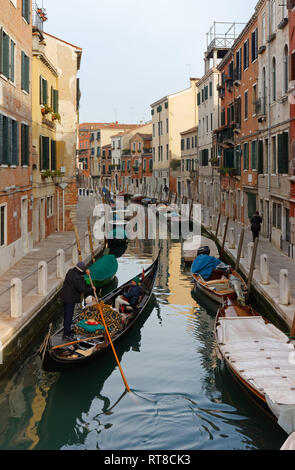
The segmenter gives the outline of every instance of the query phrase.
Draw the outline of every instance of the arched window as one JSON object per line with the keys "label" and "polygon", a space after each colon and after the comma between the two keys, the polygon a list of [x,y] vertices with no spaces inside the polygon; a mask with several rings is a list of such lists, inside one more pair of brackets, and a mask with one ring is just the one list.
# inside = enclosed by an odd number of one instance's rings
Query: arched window
{"label": "arched window", "polygon": [[266,71],[265,67],[263,67],[262,76],[262,110],[265,114],[266,108],[266,98],[267,94],[266,83]]}
{"label": "arched window", "polygon": [[274,57],[272,60],[272,100],[275,101],[276,99],[276,60]]}
{"label": "arched window", "polygon": [[283,58],[284,72],[284,79],[283,90],[286,94],[287,93],[289,85],[289,71],[288,52],[288,47],[289,46],[285,45]]}

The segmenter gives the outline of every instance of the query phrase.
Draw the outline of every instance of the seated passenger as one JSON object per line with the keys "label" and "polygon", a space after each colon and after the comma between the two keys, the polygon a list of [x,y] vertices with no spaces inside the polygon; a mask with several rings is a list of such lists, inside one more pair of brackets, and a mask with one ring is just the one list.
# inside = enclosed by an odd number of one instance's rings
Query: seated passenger
{"label": "seated passenger", "polygon": [[144,293],[144,290],[142,286],[140,286],[140,281],[139,277],[137,277],[132,280],[130,284],[126,286],[125,290],[124,290],[122,295],[118,296],[115,301],[115,307],[117,311],[121,312],[124,308],[124,306],[128,306],[132,308],[132,310],[134,309],[143,293]]}

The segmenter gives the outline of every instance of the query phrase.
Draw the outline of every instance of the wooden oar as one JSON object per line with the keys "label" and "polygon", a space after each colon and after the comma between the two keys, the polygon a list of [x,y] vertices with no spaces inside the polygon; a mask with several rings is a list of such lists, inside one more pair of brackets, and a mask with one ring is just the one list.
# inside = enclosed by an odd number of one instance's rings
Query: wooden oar
{"label": "wooden oar", "polygon": [[95,259],[93,243],[91,230],[90,221],[90,217],[88,217],[88,229],[89,241],[91,252],[92,260],[93,264],[95,263]]}
{"label": "wooden oar", "polygon": [[74,341],[62,344],[52,347],[51,350],[53,350],[61,348],[75,344],[79,344],[78,343],[87,341],[96,339],[101,338],[101,335],[97,336],[89,337],[85,337],[82,339],[78,340],[74,340]]}
{"label": "wooden oar", "polygon": [[91,285],[94,291],[94,295],[96,302],[98,305],[99,310],[103,323],[106,332],[115,357],[117,363],[122,377],[123,381],[128,392],[130,392],[130,389],[127,382],[125,377],[121,366],[117,355],[108,329],[105,321],[100,303],[98,300],[91,276],[89,271],[88,275]]}

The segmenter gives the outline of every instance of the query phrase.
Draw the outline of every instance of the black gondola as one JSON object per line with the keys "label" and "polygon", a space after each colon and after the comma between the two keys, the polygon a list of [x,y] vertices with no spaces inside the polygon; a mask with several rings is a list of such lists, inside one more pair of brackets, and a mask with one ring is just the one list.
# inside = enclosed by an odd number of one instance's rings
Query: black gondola
{"label": "black gondola", "polygon": [[[77,337],[78,343],[70,344],[66,346],[55,348],[64,344],[63,335],[63,327],[51,336],[49,331],[40,350],[40,354],[42,358],[43,369],[53,370],[62,366],[68,366],[89,361],[97,357],[111,348],[110,344],[105,340],[105,336],[95,337]],[[116,336],[111,339],[114,344],[131,328],[142,313],[147,305],[152,294],[158,270],[159,260],[159,255],[151,266],[144,271],[144,276],[142,284],[147,292],[141,299],[139,304],[136,310],[134,310],[128,322],[122,330],[120,330]],[[122,294],[126,285],[132,281],[130,280],[118,288],[112,291],[101,299],[105,304],[114,306],[114,302],[117,296]],[[141,272],[138,276],[142,276]]]}

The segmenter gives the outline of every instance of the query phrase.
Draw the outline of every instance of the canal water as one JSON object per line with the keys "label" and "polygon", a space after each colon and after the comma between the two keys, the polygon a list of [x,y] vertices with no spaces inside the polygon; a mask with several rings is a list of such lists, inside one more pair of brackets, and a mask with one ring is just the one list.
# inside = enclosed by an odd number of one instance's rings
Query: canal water
{"label": "canal water", "polygon": [[[189,271],[182,265],[182,245],[179,241],[163,240],[159,271],[153,296],[148,308],[139,321],[116,348],[125,376],[132,393],[126,393],[119,369],[111,352],[106,354],[99,360],[70,371],[58,372],[47,372],[42,369],[38,351],[41,341],[8,378],[0,384],[0,449],[17,450],[30,449],[45,450],[124,449],[169,450],[278,450],[287,437],[274,420],[258,407],[240,387],[217,356],[213,331],[215,309],[194,291]],[[132,241],[123,255],[119,258],[118,283],[123,283],[148,266],[157,255],[159,244],[155,241]],[[62,311],[54,323],[55,329],[61,324]]]}

